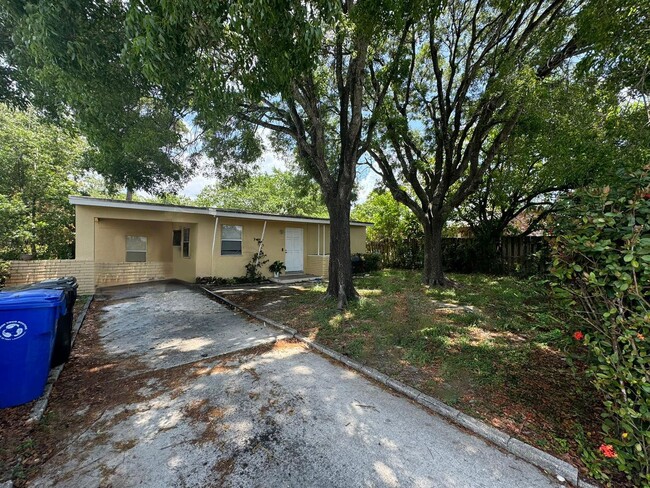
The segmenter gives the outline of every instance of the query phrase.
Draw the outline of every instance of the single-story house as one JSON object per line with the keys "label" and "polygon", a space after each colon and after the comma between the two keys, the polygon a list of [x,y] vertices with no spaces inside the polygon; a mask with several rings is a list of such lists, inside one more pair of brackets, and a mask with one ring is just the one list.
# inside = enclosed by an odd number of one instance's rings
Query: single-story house
{"label": "single-story house", "polygon": [[[76,213],[76,250],[75,261],[79,263],[92,263],[95,285],[100,287],[162,279],[177,279],[193,283],[196,278],[209,276],[227,278],[245,275],[245,266],[259,249],[261,243],[269,261],[261,270],[268,276],[272,275],[268,269],[269,264],[278,259],[286,264],[286,273],[306,274],[327,278],[329,260],[330,228],[328,219],[258,213],[239,210],[135,202],[75,196],[68,198]],[[351,253],[363,253],[366,249],[366,227],[372,224],[351,221]]]}

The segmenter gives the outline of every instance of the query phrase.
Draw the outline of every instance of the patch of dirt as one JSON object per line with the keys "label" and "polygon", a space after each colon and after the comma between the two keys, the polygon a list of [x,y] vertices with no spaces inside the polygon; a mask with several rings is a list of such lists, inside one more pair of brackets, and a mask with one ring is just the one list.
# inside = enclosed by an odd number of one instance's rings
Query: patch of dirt
{"label": "patch of dirt", "polygon": [[129,439],[129,440],[118,442],[113,444],[114,449],[120,452],[125,452],[131,449],[137,445],[138,441],[138,439]]}
{"label": "patch of dirt", "polygon": [[228,477],[234,470],[235,464],[235,460],[231,457],[227,458],[221,459],[214,464],[214,469],[219,475],[219,482],[218,486],[224,486],[225,482]]}

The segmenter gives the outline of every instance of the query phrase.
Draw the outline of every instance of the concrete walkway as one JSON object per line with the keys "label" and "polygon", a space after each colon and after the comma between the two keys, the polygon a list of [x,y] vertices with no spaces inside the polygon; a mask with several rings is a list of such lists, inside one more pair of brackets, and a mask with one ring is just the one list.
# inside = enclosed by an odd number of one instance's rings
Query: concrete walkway
{"label": "concrete walkway", "polygon": [[[369,380],[304,348],[301,344],[282,342],[246,350],[240,347],[260,345],[278,334],[234,314],[199,293],[178,287],[151,286],[110,293],[101,304],[101,340],[107,355],[140,357],[142,365],[129,375],[115,378],[115,388],[132,390],[127,399],[97,412],[89,412],[82,402],[72,417],[97,419],[47,463],[33,486],[87,487],[92,486],[149,487],[172,486],[202,487],[209,486],[355,487],[360,486],[481,487],[548,487],[561,485],[531,465],[504,452]],[[210,356],[197,362],[187,363],[204,354]],[[213,357],[228,351],[228,356]]]}

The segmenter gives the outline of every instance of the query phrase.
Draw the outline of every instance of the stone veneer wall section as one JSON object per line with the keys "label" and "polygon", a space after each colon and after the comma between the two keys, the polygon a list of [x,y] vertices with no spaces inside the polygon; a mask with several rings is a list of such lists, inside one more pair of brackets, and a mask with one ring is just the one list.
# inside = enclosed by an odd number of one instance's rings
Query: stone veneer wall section
{"label": "stone veneer wall section", "polygon": [[17,286],[27,284],[46,279],[67,276],[73,276],[77,278],[80,294],[92,294],[95,290],[95,267],[93,261],[70,260],[35,260],[33,261],[11,261],[10,276],[6,283],[6,286]]}
{"label": "stone veneer wall section", "polygon": [[305,267],[304,272],[307,274],[311,274],[317,276],[321,276],[325,279],[329,278],[328,277],[329,267],[329,256],[307,255],[305,261]]}
{"label": "stone veneer wall section", "polygon": [[46,279],[67,276],[73,276],[77,278],[80,294],[93,294],[98,287],[138,283],[173,278],[173,262],[119,263],[97,263],[85,260],[35,260],[33,261],[11,261],[10,276],[6,283],[8,287],[28,284]]}
{"label": "stone veneer wall section", "polygon": [[117,285],[139,283],[150,281],[170,279],[173,278],[173,262],[145,262],[143,263],[96,263],[95,268],[95,282],[97,287],[112,286]]}

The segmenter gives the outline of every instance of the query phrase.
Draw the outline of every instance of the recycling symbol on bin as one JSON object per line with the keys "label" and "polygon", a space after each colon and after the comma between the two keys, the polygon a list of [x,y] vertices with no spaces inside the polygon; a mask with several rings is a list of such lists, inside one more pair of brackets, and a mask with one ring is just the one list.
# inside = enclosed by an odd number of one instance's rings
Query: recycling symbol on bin
{"label": "recycling symbol on bin", "polygon": [[27,331],[27,325],[20,321],[11,321],[3,323],[0,327],[0,339],[5,340],[14,340],[19,339],[25,335]]}

